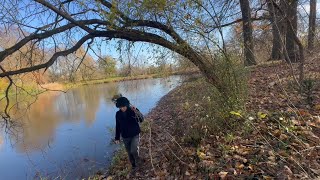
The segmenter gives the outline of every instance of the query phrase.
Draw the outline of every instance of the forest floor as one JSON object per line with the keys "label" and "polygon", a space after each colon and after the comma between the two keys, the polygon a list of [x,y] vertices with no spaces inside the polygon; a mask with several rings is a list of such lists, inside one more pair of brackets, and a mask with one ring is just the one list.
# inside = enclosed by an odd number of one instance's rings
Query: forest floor
{"label": "forest floor", "polygon": [[147,115],[146,120],[142,125],[142,130],[140,144],[140,154],[145,163],[134,174],[130,173],[130,167],[125,150],[121,150],[117,153],[111,166],[107,173],[95,177],[99,179],[240,179],[313,179],[320,178],[320,83],[319,79],[320,65],[320,58],[309,58],[305,66],[307,88],[301,93],[295,85],[291,74],[292,70],[297,73],[297,67],[291,67],[285,63],[269,63],[251,68],[249,75],[249,93],[245,112],[232,112],[228,119],[220,121],[211,116],[210,101],[214,100],[208,84],[203,78],[193,78],[173,90],[160,100],[155,108]]}

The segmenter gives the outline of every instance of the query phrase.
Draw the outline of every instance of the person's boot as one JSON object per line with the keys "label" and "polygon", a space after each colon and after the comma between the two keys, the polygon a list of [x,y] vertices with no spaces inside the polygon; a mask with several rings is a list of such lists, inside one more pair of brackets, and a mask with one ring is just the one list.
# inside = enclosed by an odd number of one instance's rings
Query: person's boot
{"label": "person's boot", "polygon": [[142,166],[142,159],[138,156],[140,155],[136,154],[134,155],[133,155],[135,163],[135,166],[138,167]]}
{"label": "person's boot", "polygon": [[136,165],[132,165],[132,168],[130,174],[131,176],[135,176],[137,171],[137,166]]}

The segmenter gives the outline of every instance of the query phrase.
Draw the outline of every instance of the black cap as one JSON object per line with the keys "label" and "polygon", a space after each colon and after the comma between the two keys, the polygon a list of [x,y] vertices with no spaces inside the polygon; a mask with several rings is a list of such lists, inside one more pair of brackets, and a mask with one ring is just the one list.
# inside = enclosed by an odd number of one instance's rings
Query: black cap
{"label": "black cap", "polygon": [[129,106],[130,102],[129,101],[126,97],[121,97],[117,99],[116,102],[116,107],[118,108],[126,106]]}

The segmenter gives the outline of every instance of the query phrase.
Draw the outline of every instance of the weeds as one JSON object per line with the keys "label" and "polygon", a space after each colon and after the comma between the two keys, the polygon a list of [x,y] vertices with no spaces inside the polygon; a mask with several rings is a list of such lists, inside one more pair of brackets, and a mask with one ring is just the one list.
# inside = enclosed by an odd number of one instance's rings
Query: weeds
{"label": "weeds", "polygon": [[312,79],[305,79],[302,84],[301,93],[304,98],[305,102],[310,106],[313,107],[314,105],[314,90],[316,86],[316,81]]}
{"label": "weeds", "polygon": [[[109,172],[111,172],[115,173],[114,176],[119,177],[127,176],[129,173],[129,168],[123,163],[125,163],[127,162],[126,157],[127,159],[126,151],[124,145],[121,145],[120,149],[114,155],[109,168]],[[127,168],[118,168],[118,166],[125,167]],[[121,171],[118,170],[119,169],[121,169]],[[116,169],[117,169],[117,170],[113,170]]]}
{"label": "weeds", "polygon": [[188,144],[189,144],[194,147],[198,147],[200,145],[201,141],[204,137],[204,133],[202,129],[197,127],[193,128],[191,128],[188,133],[184,138],[184,142]]}

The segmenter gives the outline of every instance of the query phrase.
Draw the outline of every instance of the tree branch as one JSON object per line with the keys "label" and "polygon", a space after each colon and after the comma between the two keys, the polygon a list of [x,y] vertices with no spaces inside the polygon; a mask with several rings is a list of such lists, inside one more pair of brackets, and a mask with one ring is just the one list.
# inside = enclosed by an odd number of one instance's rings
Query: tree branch
{"label": "tree branch", "polygon": [[185,41],[175,32],[173,28],[168,26],[164,25],[161,23],[155,21],[145,20],[128,20],[124,26],[125,27],[134,27],[141,26],[155,28],[161,30],[171,36],[176,42],[180,44],[185,43]]}
{"label": "tree branch", "polygon": [[128,21],[133,20],[131,19],[123,13],[116,7],[113,6],[112,3],[109,2],[105,0],[96,0],[94,1],[99,2],[106,7],[111,10],[112,8],[116,10],[116,11],[123,20],[127,22]]}
{"label": "tree branch", "polygon": [[[0,63],[8,56],[12,54],[16,51],[18,50],[29,42],[35,39],[44,39],[56,34],[63,32],[72,28],[76,27],[78,25],[74,24],[70,23],[71,24],[68,24],[52,30],[37,34],[31,34],[31,35],[24,38],[17,43],[11,47],[0,52]],[[110,24],[106,21],[104,21],[97,19],[93,19],[89,20],[85,20],[77,21],[78,24],[99,24],[108,25]]]}
{"label": "tree branch", "polygon": [[[2,114],[2,118],[6,120],[7,122],[9,118],[10,120],[10,116],[8,110],[10,103],[9,95],[9,91],[12,85],[13,85],[13,81],[11,77],[9,76],[5,76],[7,77],[9,81],[9,85],[7,87],[5,91],[6,105],[4,111],[4,117]],[[5,73],[6,71],[0,64],[0,69]]]}
{"label": "tree branch", "polygon": [[55,7],[51,4],[47,2],[44,0],[34,0],[37,2],[50,9],[56,13],[60,15],[71,22],[72,23],[78,26],[89,33],[93,32],[93,30],[84,25],[73,19],[70,15],[66,13],[61,11]]}
{"label": "tree branch", "polygon": [[45,63],[33,66],[32,67],[22,68],[18,70],[9,71],[1,73],[0,72],[0,77],[2,77],[14,75],[30,72],[41,69],[50,67],[56,60],[57,58],[61,56],[65,56],[75,51],[79,48],[80,48],[83,43],[87,40],[94,37],[91,35],[87,35],[82,38],[71,48],[67,50],[58,52],[56,53]]}

